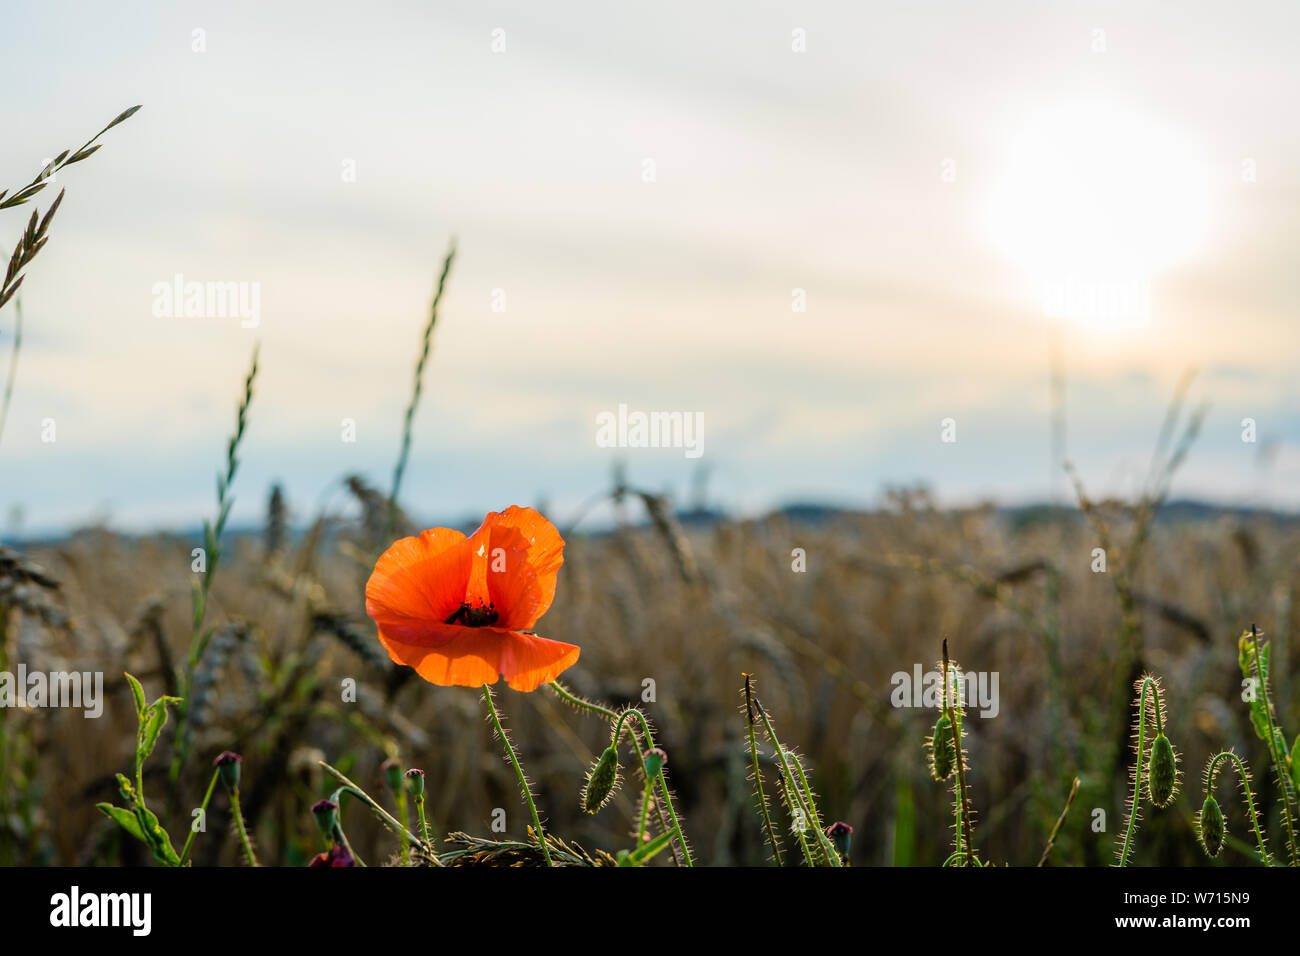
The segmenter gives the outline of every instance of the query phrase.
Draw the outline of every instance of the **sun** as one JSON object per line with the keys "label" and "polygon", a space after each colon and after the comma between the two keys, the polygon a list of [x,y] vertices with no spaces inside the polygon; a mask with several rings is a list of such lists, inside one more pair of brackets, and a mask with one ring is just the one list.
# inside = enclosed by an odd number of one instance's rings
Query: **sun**
{"label": "sun", "polygon": [[1149,119],[1104,103],[1075,103],[1025,118],[1011,141],[1000,174],[987,197],[982,216],[984,229],[995,248],[1026,275],[1047,312],[1093,326],[1143,323],[1150,315],[1150,287],[1155,276],[1200,254],[1209,228],[1210,198],[1208,167],[1197,148]]}

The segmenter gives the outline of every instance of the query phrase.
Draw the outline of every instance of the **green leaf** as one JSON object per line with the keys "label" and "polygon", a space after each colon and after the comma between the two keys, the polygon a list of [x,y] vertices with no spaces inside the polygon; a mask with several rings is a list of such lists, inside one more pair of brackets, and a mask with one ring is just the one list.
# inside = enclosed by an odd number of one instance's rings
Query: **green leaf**
{"label": "green leaf", "polygon": [[129,779],[123,773],[117,773],[115,776],[119,787],[119,791],[123,799],[127,802],[133,804],[136,802],[136,795],[134,787]]}
{"label": "green leaf", "polygon": [[142,740],[138,752],[138,758],[141,763],[152,753],[161,732],[166,723],[168,715],[165,698],[161,698],[148,708]]}
{"label": "green leaf", "polygon": [[138,717],[142,720],[146,711],[145,695],[141,684],[134,676],[129,673],[124,674],[129,683],[134,697]]}
{"label": "green leaf", "polygon": [[630,853],[628,858],[632,861],[632,865],[640,865],[667,847],[672,838],[672,833],[664,833],[650,841],[640,848]]}
{"label": "green leaf", "polygon": [[145,805],[141,804],[136,807],[136,817],[145,836],[145,842],[149,844],[156,859],[169,865],[180,866],[180,859],[172,845],[169,835],[161,826],[156,816]]}
{"label": "green leaf", "polygon": [[150,842],[145,837],[136,818],[131,812],[108,803],[97,803],[96,807],[135,838],[147,844]]}
{"label": "green leaf", "polygon": [[1294,786],[1298,790],[1300,790],[1300,736],[1298,734],[1288,758],[1290,772]]}

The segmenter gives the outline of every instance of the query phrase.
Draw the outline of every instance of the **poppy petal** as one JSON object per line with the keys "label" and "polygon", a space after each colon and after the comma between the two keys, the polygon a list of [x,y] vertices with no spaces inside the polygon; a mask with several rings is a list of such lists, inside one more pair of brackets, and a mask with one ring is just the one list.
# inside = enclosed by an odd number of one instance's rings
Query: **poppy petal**
{"label": "poppy petal", "polygon": [[444,623],[465,601],[473,560],[469,539],[456,530],[436,528],[397,541],[381,556],[366,585],[366,611],[387,637],[407,644],[426,646],[444,642],[454,637],[458,628]]}
{"label": "poppy petal", "polygon": [[532,635],[486,627],[478,628],[456,627],[455,639],[433,646],[412,645],[394,639],[381,631],[380,638],[394,660],[412,667],[428,682],[443,686],[480,686],[494,683],[503,675],[513,689],[526,692],[555,679],[578,660],[580,647]]}
{"label": "poppy petal", "polygon": [[558,572],[563,563],[564,542],[554,525],[534,509],[512,506],[502,512],[489,514],[470,540],[476,563],[470,590],[484,593],[499,615],[498,624],[501,628],[526,630],[531,629],[553,602]]}

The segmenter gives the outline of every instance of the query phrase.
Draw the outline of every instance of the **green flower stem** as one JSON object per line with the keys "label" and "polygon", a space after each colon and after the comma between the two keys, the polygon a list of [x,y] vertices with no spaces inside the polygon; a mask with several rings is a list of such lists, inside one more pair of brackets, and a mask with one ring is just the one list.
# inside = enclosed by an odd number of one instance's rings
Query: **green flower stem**
{"label": "green flower stem", "polygon": [[484,699],[488,712],[516,775],[533,822],[536,838],[540,846],[547,866],[554,866],[546,841],[545,835],[532,795],[530,787],[519,763],[518,759],[501,722],[493,701],[490,685],[483,684]]}
{"label": "green flower stem", "polygon": [[254,854],[247,832],[240,807],[238,787],[230,790],[230,800],[239,839],[247,862],[250,867],[258,867],[259,865]]}
{"label": "green flower stem", "polygon": [[[214,770],[210,783],[202,802],[200,808],[205,815],[220,774],[220,770]],[[190,831],[183,848],[180,858],[180,866],[184,866],[185,864],[197,831],[193,828],[193,824],[191,823]]]}
{"label": "green flower stem", "polygon": [[779,868],[783,862],[777,837],[768,808],[763,786],[758,754],[755,726],[756,722],[752,698],[751,677],[745,673],[745,688],[747,715],[747,727],[752,768],[760,810],[769,843],[772,848],[775,863]]}
{"label": "green flower stem", "polygon": [[335,803],[339,803],[338,797],[345,792],[356,797],[366,804],[379,819],[395,833],[405,837],[412,844],[423,849],[430,849],[422,840],[389,814],[386,810],[345,775],[324,761],[320,761],[320,765],[332,776],[343,785],[331,798]]}
{"label": "green flower stem", "polygon": [[1140,691],[1138,739],[1136,750],[1136,762],[1134,770],[1134,791],[1130,811],[1118,866],[1123,867],[1127,865],[1128,855],[1130,851],[1141,799],[1142,765],[1145,755],[1145,735],[1147,691],[1151,688],[1158,731],[1161,729],[1161,721],[1158,695],[1154,691],[1154,680],[1150,676],[1143,680]]}
{"label": "green flower stem", "polygon": [[644,790],[640,815],[636,844],[638,850],[645,845],[649,806],[653,797],[654,781],[647,780]]}
{"label": "green flower stem", "polygon": [[[404,824],[409,821],[408,805],[405,791],[400,783],[395,792],[395,799],[397,806],[399,820]],[[402,866],[409,866],[409,843],[401,839],[400,854],[400,861]]]}
{"label": "green flower stem", "polygon": [[336,823],[334,829],[334,834],[335,840],[343,845],[358,867],[366,867],[367,865],[359,856],[355,851],[349,841],[340,823]]}
{"label": "green flower stem", "polygon": [[[807,799],[795,781],[789,765],[789,755],[778,739],[765,709],[756,699],[757,710],[764,724],[767,733],[781,761],[784,774],[788,781],[787,792],[787,802],[792,791],[798,806],[802,809],[806,820],[812,823],[817,837],[819,848],[828,866],[842,867],[839,855],[830,844],[829,840],[821,828],[809,789]],[[795,763],[806,788],[806,783],[800,763],[797,759]],[[800,833],[801,841],[806,843]]]}
{"label": "green flower stem", "polygon": [[[693,867],[693,861],[683,833],[667,783],[665,774],[662,769],[656,776],[658,783],[671,823],[671,827],[683,854],[685,867]],[[654,748],[653,737],[646,717],[640,710],[633,708],[628,711],[635,715],[641,725],[642,731],[648,743],[648,748]],[[642,763],[643,773],[645,770],[645,763],[643,758]]]}
{"label": "green flower stem", "polygon": [[946,637],[943,642],[944,672],[944,706],[952,729],[954,741],[954,755],[957,773],[959,814],[958,829],[959,838],[964,844],[964,865],[969,866],[976,864],[965,775],[965,761],[961,737],[961,715],[954,710],[949,698],[948,681],[952,678],[954,690],[953,696],[957,697],[959,684],[956,667],[950,668]]}
{"label": "green flower stem", "polygon": [[1272,866],[1272,861],[1265,847],[1265,843],[1260,827],[1247,772],[1239,757],[1231,751],[1223,751],[1212,758],[1207,771],[1207,784],[1206,789],[1207,797],[1213,793],[1220,765],[1226,760],[1232,760],[1238,773],[1252,829],[1256,839],[1261,859],[1265,866]]}
{"label": "green flower stem", "polygon": [[[655,742],[647,720],[639,710],[631,708],[622,715],[610,709],[572,694],[556,680],[547,685],[560,697],[574,706],[603,716],[613,723],[620,723],[623,716],[634,714],[639,718],[646,743],[643,749],[632,727],[624,727],[642,769],[643,777],[649,780],[644,757],[644,749],[654,749]],[[660,783],[671,822],[664,817],[664,807],[657,805],[656,810],[660,818],[660,825],[665,832],[671,829],[676,839],[669,845],[677,865],[693,866],[692,860],[665,781],[661,773]]]}
{"label": "green flower stem", "polygon": [[1292,865],[1300,865],[1300,846],[1298,848],[1292,813],[1292,788],[1286,762],[1277,745],[1277,735],[1267,683],[1261,669],[1260,647],[1256,628],[1252,624],[1251,639],[1253,655],[1253,668],[1261,696],[1269,734],[1268,744],[1270,753],[1282,794],[1282,814],[1288,840],[1288,848]]}
{"label": "green flower stem", "polygon": [[415,795],[415,802],[424,842],[432,849],[434,845],[431,835],[430,828],[426,818],[425,807],[425,801],[423,793]]}

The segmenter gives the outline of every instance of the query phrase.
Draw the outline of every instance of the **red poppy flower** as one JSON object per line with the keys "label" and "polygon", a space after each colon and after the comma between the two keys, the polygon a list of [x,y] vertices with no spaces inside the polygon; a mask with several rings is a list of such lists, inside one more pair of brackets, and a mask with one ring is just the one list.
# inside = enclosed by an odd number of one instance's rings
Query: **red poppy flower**
{"label": "red poppy flower", "polygon": [[436,528],[396,541],[379,559],[366,587],[366,610],[379,628],[379,639],[395,662],[414,668],[425,680],[438,685],[478,686],[494,683],[502,675],[516,691],[533,691],[540,683],[549,682],[577,661],[581,649],[571,644],[545,639],[530,631],[552,603],[565,543],[554,526],[535,510],[515,506],[489,514],[470,538],[452,529]]}
{"label": "red poppy flower", "polygon": [[325,867],[329,868],[340,867],[356,867],[356,861],[345,845],[338,843],[331,847],[329,851],[316,855],[308,865],[309,868]]}

